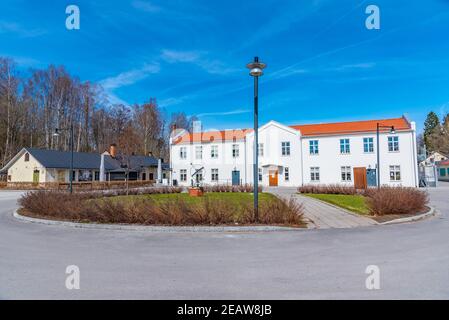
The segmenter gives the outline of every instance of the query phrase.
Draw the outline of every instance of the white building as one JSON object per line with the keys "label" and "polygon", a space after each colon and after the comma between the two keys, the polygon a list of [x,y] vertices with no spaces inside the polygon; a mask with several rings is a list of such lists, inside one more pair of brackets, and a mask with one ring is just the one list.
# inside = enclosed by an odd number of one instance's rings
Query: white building
{"label": "white building", "polygon": [[[307,184],[338,184],[355,185],[359,187],[377,185],[377,144],[376,133],[377,123],[381,125],[379,142],[380,168],[380,185],[417,186],[416,124],[409,121],[404,117],[391,119],[288,126],[272,121],[259,128],[259,181],[262,186],[297,186]],[[182,185],[190,185],[198,180],[203,184],[253,184],[253,150],[254,132],[250,129],[189,133],[185,131],[172,136],[170,144],[172,176],[173,182]]]}

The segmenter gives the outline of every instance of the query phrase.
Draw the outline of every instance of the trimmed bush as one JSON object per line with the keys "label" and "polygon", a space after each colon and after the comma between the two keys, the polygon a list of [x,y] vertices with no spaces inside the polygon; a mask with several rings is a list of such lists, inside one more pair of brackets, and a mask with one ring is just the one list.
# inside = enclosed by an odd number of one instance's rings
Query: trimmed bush
{"label": "trimmed bush", "polygon": [[[112,223],[155,225],[220,225],[251,224],[255,223],[252,204],[245,202],[237,206],[234,202],[223,199],[211,199],[207,197],[195,198],[195,201],[188,201],[180,197],[173,197],[173,200],[160,202],[151,197],[144,197],[131,198],[126,197],[127,201],[110,197],[98,198],[86,193],[76,193],[72,195],[64,192],[46,191],[34,191],[26,194],[19,201],[24,214],[46,218],[85,222]],[[302,218],[304,208],[293,200],[287,201],[272,196],[269,200],[260,202],[259,213],[261,224],[270,224],[304,226]]]}
{"label": "trimmed bush", "polygon": [[308,184],[310,185],[305,185],[298,188],[298,192],[302,193],[321,194],[336,194],[351,195],[358,194],[361,192],[351,186],[340,185],[338,184],[320,185]]}
{"label": "trimmed bush", "polygon": [[427,192],[415,188],[403,187],[390,187],[384,186],[379,189],[367,189],[365,195],[367,198],[367,203],[369,207],[370,214],[379,216],[389,214],[416,214],[425,210],[429,200]]}
{"label": "trimmed bush", "polygon": [[[219,184],[215,185],[209,185],[203,186],[204,193],[205,192],[244,192],[249,193],[253,192],[253,185],[249,184],[237,185],[222,185]],[[261,193],[263,189],[262,186],[258,186],[259,193],[260,191]]]}

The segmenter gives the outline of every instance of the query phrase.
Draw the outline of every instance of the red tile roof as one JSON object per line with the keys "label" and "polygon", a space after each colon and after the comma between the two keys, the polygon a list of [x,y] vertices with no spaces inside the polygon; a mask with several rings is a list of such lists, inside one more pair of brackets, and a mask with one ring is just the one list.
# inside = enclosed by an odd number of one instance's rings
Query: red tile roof
{"label": "red tile roof", "polygon": [[[345,134],[357,133],[376,132],[377,123],[379,123],[383,126],[394,126],[395,130],[401,131],[402,130],[407,130],[411,129],[410,123],[403,117],[399,118],[376,120],[358,121],[348,122],[330,123],[318,124],[296,125],[290,126],[290,127],[300,131],[302,136],[315,136],[322,135]],[[389,129],[381,129],[381,131],[386,131]]]}
{"label": "red tile roof", "polygon": [[[395,130],[399,131],[411,129],[410,123],[404,117],[399,118],[376,120],[331,123],[317,124],[295,125],[289,126],[292,128],[300,131],[302,136],[311,136],[328,135],[376,132],[376,126],[378,122],[383,126],[394,126]],[[208,131],[193,134],[187,133],[179,137],[173,142],[174,144],[183,143],[202,142],[204,143],[217,141],[235,141],[242,140],[249,133],[253,131],[252,129],[237,129],[233,130],[211,131]],[[381,131],[388,131],[384,127]]]}
{"label": "red tile roof", "polygon": [[449,165],[449,158],[448,160],[440,161],[438,165],[440,166],[444,166]]}
{"label": "red tile roof", "polygon": [[253,131],[252,129],[236,129],[234,130],[211,131],[207,131],[199,133],[192,133],[194,134],[187,133],[179,137],[173,142],[174,144],[183,143],[201,142],[203,143],[223,141],[238,141],[244,139],[247,134]]}

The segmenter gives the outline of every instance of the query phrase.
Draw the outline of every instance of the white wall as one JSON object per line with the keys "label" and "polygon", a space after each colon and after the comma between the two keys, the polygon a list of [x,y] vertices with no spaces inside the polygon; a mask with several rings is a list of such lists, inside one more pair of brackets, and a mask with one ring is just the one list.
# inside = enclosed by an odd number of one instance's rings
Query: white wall
{"label": "white wall", "polygon": [[[313,183],[327,184],[334,183],[353,185],[353,174],[351,182],[344,183],[341,177],[341,166],[350,166],[352,174],[354,167],[362,167],[375,169],[377,166],[377,149],[376,134],[358,134],[356,135],[317,137],[305,137],[302,139],[304,176],[304,184]],[[393,185],[416,186],[415,173],[415,161],[413,145],[413,136],[412,132],[398,132],[394,134],[380,133],[380,181],[381,185]],[[390,181],[389,170],[389,165],[399,165],[401,172],[401,181]],[[388,136],[399,136],[399,152],[388,152]],[[370,153],[364,153],[363,140],[366,137],[372,137],[374,145],[374,152]],[[340,139],[347,138],[350,140],[350,154],[340,154]],[[319,155],[311,155],[309,151],[309,140],[319,140]],[[320,182],[315,182],[311,181],[310,170],[311,167],[320,167]]]}
{"label": "white wall", "polygon": [[15,162],[8,170],[8,174],[11,178],[8,182],[33,182],[33,174],[34,170],[39,170],[40,174],[39,175],[39,182],[46,182],[46,170],[30,153],[29,157],[29,161],[25,161],[25,157],[26,151],[22,156],[18,158]]}
{"label": "white wall", "polygon": [[[352,181],[345,183],[353,186],[353,167],[362,167],[375,169],[377,165],[376,149],[376,133],[358,134],[351,134],[343,136],[333,136],[301,137],[300,132],[284,125],[272,121],[260,128],[259,133],[259,142],[264,144],[264,154],[259,159],[259,168],[263,168],[263,179],[261,185],[268,186],[269,182],[268,171],[268,166],[272,165],[278,167],[278,186],[297,186],[310,183],[310,167],[320,167],[320,181],[314,183],[329,184],[342,184],[341,173],[341,166],[351,166]],[[254,134],[250,133],[246,135],[246,140],[236,141],[240,149],[240,154],[238,158],[232,158],[232,141],[204,143],[184,143],[171,146],[171,159],[173,171],[173,179],[177,180],[179,185],[191,185],[191,174],[198,168],[204,166],[203,175],[203,183],[208,184],[217,183],[211,181],[211,168],[219,168],[219,184],[231,184],[233,169],[239,170],[242,183],[253,183],[253,146]],[[415,123],[412,123],[412,130],[404,132],[398,132],[394,135],[381,133],[380,138],[380,162],[381,184],[409,186],[417,186],[417,176]],[[401,170],[401,181],[390,181],[389,165],[399,165]],[[393,152],[388,151],[388,136],[399,136],[399,152]],[[363,144],[363,137],[373,137],[374,153],[364,153]],[[350,139],[350,154],[340,154],[340,141],[343,137]],[[309,155],[309,140],[319,140],[319,155]],[[282,156],[280,144],[284,141],[290,141],[290,156]],[[198,144],[203,146],[203,156],[201,160],[195,159],[195,148]],[[219,155],[217,159],[211,159],[211,150],[212,145],[217,145],[219,149]],[[180,169],[186,169],[188,177],[186,182],[180,182]],[[180,159],[180,147],[187,147],[187,159]],[[290,177],[289,181],[285,181],[284,168],[289,167]]]}

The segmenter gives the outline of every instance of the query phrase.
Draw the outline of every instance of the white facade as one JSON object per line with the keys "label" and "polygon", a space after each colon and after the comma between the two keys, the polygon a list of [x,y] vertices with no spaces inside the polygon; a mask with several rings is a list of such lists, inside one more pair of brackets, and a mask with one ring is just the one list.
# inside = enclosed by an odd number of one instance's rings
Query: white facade
{"label": "white facade", "polygon": [[[303,135],[300,130],[271,121],[259,129],[259,143],[260,149],[259,162],[260,184],[264,186],[298,186],[308,184],[339,184],[354,185],[356,179],[360,179],[359,175],[355,179],[354,168],[366,172],[368,185],[377,184],[377,145],[376,132],[371,130],[365,132],[349,131],[343,134],[328,132],[315,135]],[[239,176],[238,184],[253,184],[253,150],[254,133],[250,131],[242,135],[237,134],[233,140],[227,130],[227,138],[210,141],[208,137],[200,139],[186,139],[170,143],[172,175],[177,184],[187,186],[196,182],[196,178],[192,176],[199,168],[202,175],[202,184],[236,184]],[[416,142],[415,123],[411,122],[408,129],[398,130],[393,134],[388,131],[381,131],[379,140],[380,158],[380,185],[418,186],[417,171]],[[238,144],[238,156],[233,152]],[[198,148],[202,148],[202,156],[200,157]],[[204,131],[203,135],[213,134]],[[233,182],[233,171],[239,171],[235,173]]]}

